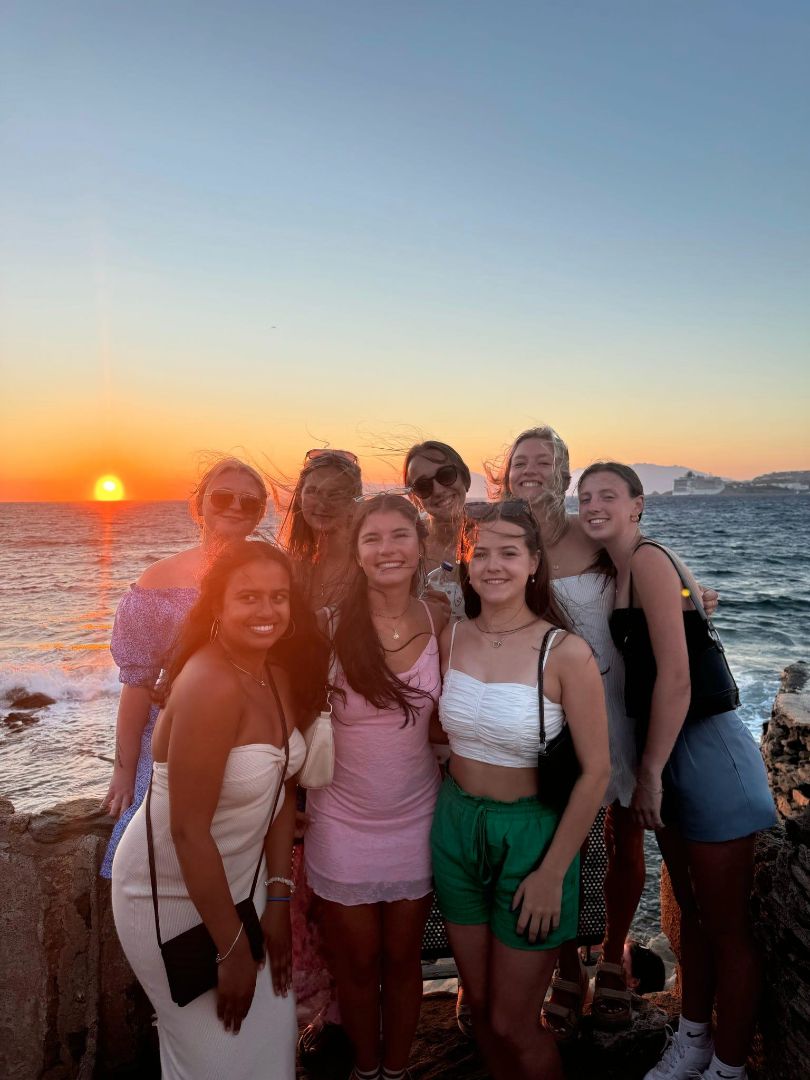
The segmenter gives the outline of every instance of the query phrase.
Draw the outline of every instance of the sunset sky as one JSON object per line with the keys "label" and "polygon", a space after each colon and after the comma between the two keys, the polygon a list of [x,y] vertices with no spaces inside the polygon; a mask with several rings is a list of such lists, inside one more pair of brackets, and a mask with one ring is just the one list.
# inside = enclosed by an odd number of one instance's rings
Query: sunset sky
{"label": "sunset sky", "polygon": [[396,482],[399,458],[382,453],[428,436],[453,443],[476,470],[524,427],[549,421],[567,438],[575,467],[600,456],[688,466],[742,479],[774,469],[809,468],[810,244],[810,10],[805,2],[502,2],[468,0],[113,3],[13,0],[4,4],[0,36],[0,363],[0,499],[89,499],[101,474],[121,476],[128,498],[182,498],[197,475],[201,452],[240,450],[257,464],[291,474],[308,448],[327,443],[359,452],[369,480]]}

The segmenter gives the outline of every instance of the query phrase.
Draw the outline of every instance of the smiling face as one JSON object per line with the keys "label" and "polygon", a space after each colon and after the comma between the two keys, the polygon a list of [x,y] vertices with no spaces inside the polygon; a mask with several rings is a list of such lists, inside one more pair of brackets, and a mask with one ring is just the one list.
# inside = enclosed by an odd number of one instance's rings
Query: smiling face
{"label": "smiling face", "polygon": [[511,458],[507,480],[508,491],[513,497],[525,499],[530,502],[535,501],[553,480],[555,473],[555,453],[553,444],[547,440],[535,437],[530,437],[520,441],[516,446]]}
{"label": "smiling face", "polygon": [[222,539],[243,539],[255,529],[263,515],[266,502],[266,491],[250,472],[236,468],[226,467],[211,476],[202,495],[201,514],[204,530]]}
{"label": "smiling face", "polygon": [[306,477],[300,490],[301,512],[305,522],[314,532],[329,533],[346,526],[350,518],[355,490],[352,479],[337,466],[323,466],[312,470]]}
{"label": "smiling face", "polygon": [[638,516],[643,512],[644,496],[632,496],[627,482],[615,473],[604,470],[590,473],[582,478],[578,489],[580,521],[586,533],[601,543],[606,544],[627,534],[634,534],[638,527]]}
{"label": "smiling face", "polygon": [[489,604],[506,605],[517,605],[525,598],[526,584],[529,577],[537,571],[539,564],[539,556],[530,552],[525,531],[521,526],[505,519],[501,519],[479,525],[469,560],[469,578],[484,607]]}
{"label": "smiling face", "polygon": [[[420,488],[430,483],[431,489],[429,494],[424,495],[419,491],[414,492],[420,504],[431,517],[440,522],[448,522],[459,519],[462,513],[466,497],[466,489],[460,470],[438,454],[415,455],[408,464],[406,482],[408,486]],[[451,474],[455,470],[455,477],[451,480]],[[442,480],[450,480],[446,485]]]}
{"label": "smiling face", "polygon": [[262,560],[246,563],[231,574],[225,586],[219,618],[219,634],[225,648],[238,654],[269,649],[284,635],[290,620],[290,579],[284,567],[278,563]]}
{"label": "smiling face", "polygon": [[421,552],[421,544],[415,525],[403,514],[396,510],[380,510],[368,514],[361,526],[357,538],[357,560],[371,587],[387,589],[409,583],[417,569]]}

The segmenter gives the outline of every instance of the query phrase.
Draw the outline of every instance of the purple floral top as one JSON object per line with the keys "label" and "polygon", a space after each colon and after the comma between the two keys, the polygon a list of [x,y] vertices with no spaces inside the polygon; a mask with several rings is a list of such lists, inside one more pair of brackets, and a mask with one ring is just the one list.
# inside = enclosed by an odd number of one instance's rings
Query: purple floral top
{"label": "purple floral top", "polygon": [[[146,588],[133,584],[120,601],[116,612],[110,647],[114,659],[119,668],[119,681],[124,684],[152,689],[165,665],[184,619],[199,596],[198,589],[188,587]],[[115,824],[100,872],[102,876],[110,878],[115,850],[127,825],[145,797],[152,771],[151,739],[159,708],[153,704],[143,733],[136,773],[133,803]]]}

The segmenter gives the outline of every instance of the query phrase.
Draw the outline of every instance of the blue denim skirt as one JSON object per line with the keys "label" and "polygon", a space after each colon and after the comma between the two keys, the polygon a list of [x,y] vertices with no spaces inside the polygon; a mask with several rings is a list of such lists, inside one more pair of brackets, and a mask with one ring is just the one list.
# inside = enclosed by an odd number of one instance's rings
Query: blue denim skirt
{"label": "blue denim skirt", "polygon": [[663,774],[662,819],[666,825],[675,826],[685,839],[693,841],[720,842],[741,838],[775,825],[777,817],[761,752],[752,735],[734,710],[686,724],[681,730]]}

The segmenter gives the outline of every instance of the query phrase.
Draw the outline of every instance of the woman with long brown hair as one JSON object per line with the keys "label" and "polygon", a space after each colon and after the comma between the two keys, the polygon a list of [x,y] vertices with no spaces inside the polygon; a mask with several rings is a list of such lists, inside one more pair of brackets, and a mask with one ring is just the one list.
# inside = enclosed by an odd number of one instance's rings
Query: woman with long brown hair
{"label": "woman with long brown hair", "polygon": [[[295,775],[304,759],[305,745],[296,723],[318,706],[324,690],[327,646],[292,580],[288,559],[276,546],[263,542],[236,541],[227,547],[200,582],[200,596],[188,615],[156,695],[162,706],[153,737],[154,763],[148,793],[121,841],[114,859],[112,897],[117,931],[128,960],[157,1012],[163,1080],[198,1080],[202,1077],[294,1079],[296,1020],[291,986],[290,867],[295,807]],[[194,987],[191,999],[182,1004],[162,947],[201,922],[217,950],[215,988]],[[250,920],[235,907],[251,897],[265,945],[249,940]]]}
{"label": "woman with long brown hair", "polygon": [[[528,503],[520,499],[495,503],[467,503],[465,539],[467,621],[454,622],[441,637],[444,683],[438,713],[451,747],[450,765],[438,802],[431,836],[437,897],[472,1013],[473,1030],[495,1080],[562,1080],[561,1062],[552,1035],[535,1023],[562,943],[576,935],[578,911],[578,852],[602,801],[609,771],[604,695],[598,669],[588,644],[571,633],[554,600],[540,534]],[[537,768],[540,750],[563,734],[567,724],[580,772],[558,807]]]}
{"label": "woman with long brown hair", "polygon": [[333,641],[337,668],[333,704],[335,767],[332,785],[309,793],[305,855],[308,880],[322,903],[322,927],[336,980],[342,1021],[355,1047],[354,1080],[402,1080],[404,1076],[422,1002],[421,941],[431,902],[432,884],[428,836],[439,782],[438,767],[429,746],[428,727],[440,689],[437,636],[445,621],[417,598],[423,584],[425,528],[414,506],[402,495],[384,493],[359,501],[349,543],[355,566],[342,603],[322,615]]}

